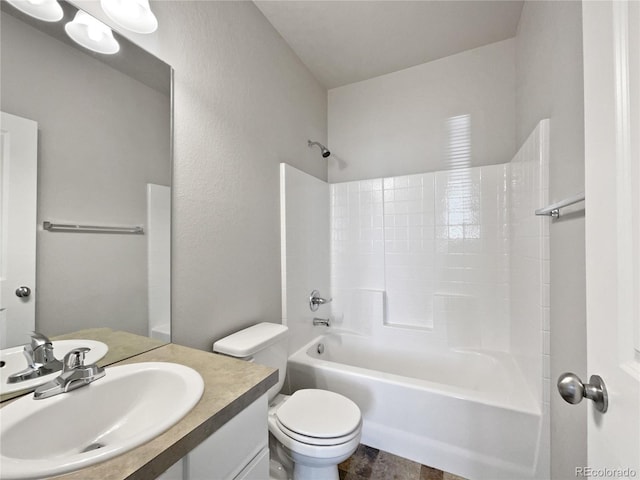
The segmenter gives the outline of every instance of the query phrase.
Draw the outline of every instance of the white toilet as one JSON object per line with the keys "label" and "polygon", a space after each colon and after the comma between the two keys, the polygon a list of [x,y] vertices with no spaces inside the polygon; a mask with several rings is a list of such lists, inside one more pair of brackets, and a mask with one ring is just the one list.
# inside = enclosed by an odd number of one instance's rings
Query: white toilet
{"label": "white toilet", "polygon": [[360,443],[362,421],[360,410],[354,402],[343,396],[326,390],[308,389],[298,391],[289,396],[279,394],[285,378],[288,357],[287,346],[287,326],[265,322],[250,327],[215,342],[212,348],[215,352],[279,369],[279,382],[268,391],[269,407],[270,454],[272,459],[282,464],[289,478],[293,476],[293,480],[338,480],[338,464],[352,455]]}

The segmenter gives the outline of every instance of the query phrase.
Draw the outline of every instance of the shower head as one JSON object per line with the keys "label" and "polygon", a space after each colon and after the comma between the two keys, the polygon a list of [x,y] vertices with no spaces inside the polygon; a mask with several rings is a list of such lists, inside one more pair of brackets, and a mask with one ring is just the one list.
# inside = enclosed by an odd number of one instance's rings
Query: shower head
{"label": "shower head", "polygon": [[311,147],[314,145],[318,145],[320,147],[322,156],[324,158],[330,157],[331,153],[325,146],[318,142],[313,142],[310,140],[308,140],[308,146]]}

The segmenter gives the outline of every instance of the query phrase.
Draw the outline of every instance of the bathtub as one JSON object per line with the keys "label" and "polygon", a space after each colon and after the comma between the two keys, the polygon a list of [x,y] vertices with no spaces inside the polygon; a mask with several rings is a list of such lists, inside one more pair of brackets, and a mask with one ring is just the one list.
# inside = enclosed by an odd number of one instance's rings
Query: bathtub
{"label": "bathtub", "polygon": [[370,337],[338,332],[320,336],[289,357],[288,365],[289,385],[292,390],[304,388],[322,388],[343,394],[358,404],[364,418],[362,443],[470,479],[517,479],[534,477],[538,455],[542,423],[542,413],[511,356],[505,353],[470,350],[418,350],[394,349],[391,345],[376,344]]}

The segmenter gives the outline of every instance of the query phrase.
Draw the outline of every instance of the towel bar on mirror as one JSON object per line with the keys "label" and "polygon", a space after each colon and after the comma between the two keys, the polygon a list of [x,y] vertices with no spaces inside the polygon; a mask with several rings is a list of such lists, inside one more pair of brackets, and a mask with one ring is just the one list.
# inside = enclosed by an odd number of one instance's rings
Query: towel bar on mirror
{"label": "towel bar on mirror", "polygon": [[52,232],[74,232],[97,233],[109,233],[132,234],[144,234],[144,228],[140,226],[98,226],[69,224],[57,224],[47,221],[43,222],[43,229]]}

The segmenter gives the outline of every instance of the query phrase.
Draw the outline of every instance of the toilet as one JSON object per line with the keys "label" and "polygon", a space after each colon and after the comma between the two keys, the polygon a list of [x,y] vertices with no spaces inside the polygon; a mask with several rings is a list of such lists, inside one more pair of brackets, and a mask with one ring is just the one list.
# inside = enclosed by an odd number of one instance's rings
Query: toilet
{"label": "toilet", "polygon": [[[268,426],[270,434],[270,449],[272,478],[292,478],[296,480],[338,480],[338,464],[350,457],[358,446],[361,438],[362,418],[358,406],[351,400],[337,393],[318,389],[306,389],[297,391],[290,396],[280,394],[285,378],[288,355],[287,347],[288,329],[285,325],[263,322],[235,333],[214,343],[213,351],[222,354],[268,366],[278,369],[279,381],[268,392],[269,403]],[[284,475],[278,473],[284,471]]]}

